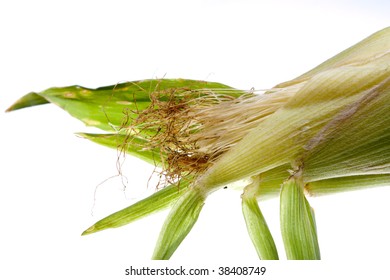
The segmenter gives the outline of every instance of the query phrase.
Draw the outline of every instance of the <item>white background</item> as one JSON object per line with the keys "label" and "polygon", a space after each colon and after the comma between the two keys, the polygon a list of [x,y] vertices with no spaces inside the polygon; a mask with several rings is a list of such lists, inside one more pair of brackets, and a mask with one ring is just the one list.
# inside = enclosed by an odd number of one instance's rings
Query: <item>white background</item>
{"label": "white background", "polygon": [[[125,279],[124,269],[131,265],[206,267],[214,268],[223,265],[267,265],[267,279],[280,279],[284,276],[322,279],[382,275],[378,279],[386,279],[390,248],[389,236],[390,188],[382,188],[309,199],[315,209],[323,262],[259,262],[246,231],[240,208],[239,192],[228,190],[217,192],[208,199],[196,225],[169,262],[150,262],[150,255],[167,211],[154,215],[122,228],[81,237],[81,232],[99,219],[134,202],[153,190],[153,180],[147,188],[151,167],[135,159],[127,158],[123,170],[129,181],[125,190],[119,178],[114,178],[96,188],[104,180],[116,174],[116,152],[76,137],[73,132],[92,130],[51,104],[5,114],[5,109],[21,96],[31,91],[40,91],[53,86],[81,85],[88,87],[97,87],[133,80],[162,77],[200,79],[220,82],[242,89],[264,89],[297,76],[376,31],[389,25],[390,1],[221,1],[2,1],[0,5],[0,119],[1,129],[0,162],[0,279]],[[278,246],[281,258],[285,259],[279,230],[278,199],[261,204]]]}

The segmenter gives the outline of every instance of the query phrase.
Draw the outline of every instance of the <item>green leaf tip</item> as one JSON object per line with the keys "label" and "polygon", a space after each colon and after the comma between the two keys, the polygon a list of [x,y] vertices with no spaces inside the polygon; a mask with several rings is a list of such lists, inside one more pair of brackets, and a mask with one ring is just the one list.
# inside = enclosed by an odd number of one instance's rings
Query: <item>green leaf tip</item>
{"label": "green leaf tip", "polygon": [[5,111],[8,112],[9,112],[25,108],[34,106],[41,105],[49,103],[45,98],[36,93],[32,92],[30,93],[25,95],[18,100]]}
{"label": "green leaf tip", "polygon": [[96,230],[95,225],[94,225],[90,227],[84,231],[81,235],[83,236],[94,233],[100,230]]}
{"label": "green leaf tip", "polygon": [[171,185],[166,187],[144,199],[132,205],[114,213],[100,220],[90,227],[83,232],[82,235],[86,235],[94,233],[110,228],[115,228],[123,226],[142,218],[157,212],[165,209],[173,204],[185,191],[188,186],[188,182],[183,180],[180,184],[180,186],[175,185]]}

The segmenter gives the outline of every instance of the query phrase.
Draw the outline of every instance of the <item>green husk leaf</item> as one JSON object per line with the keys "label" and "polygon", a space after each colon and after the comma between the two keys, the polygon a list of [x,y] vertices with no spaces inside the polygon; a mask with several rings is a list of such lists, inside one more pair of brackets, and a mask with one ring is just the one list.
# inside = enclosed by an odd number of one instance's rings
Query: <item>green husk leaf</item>
{"label": "green husk leaf", "polygon": [[[390,174],[376,174],[374,175],[362,175],[338,177],[314,181],[306,184],[305,191],[311,196],[317,196],[364,189],[367,188],[390,186]],[[277,197],[280,195],[281,186],[287,177],[289,177],[289,173],[290,165],[282,165],[278,167],[265,172],[258,176],[260,181],[261,186],[256,193],[257,199],[261,201]]]}
{"label": "green husk leaf", "polygon": [[77,133],[77,135],[98,144],[111,148],[115,149],[121,152],[125,152],[149,163],[158,166],[161,164],[161,159],[159,150],[153,149],[155,150],[147,149],[142,149],[142,147],[146,141],[141,138],[133,136],[129,142],[128,139],[128,135],[120,134],[103,134],[81,133]]}
{"label": "green husk leaf", "polygon": [[201,95],[202,91],[213,90],[218,91],[230,96],[237,97],[245,93],[219,83],[182,79],[153,79],[125,83],[93,89],[78,86],[60,87],[54,87],[38,93],[30,93],[13,104],[7,111],[19,109],[49,102],[59,106],[74,117],[80,120],[89,126],[93,126],[109,132],[113,132],[119,130],[128,120],[136,117],[138,112],[146,108],[150,105],[150,93],[157,91],[187,91],[198,90]]}
{"label": "green husk leaf", "polygon": [[[146,107],[150,103],[147,92],[143,90],[142,86],[146,87],[150,83],[133,82],[135,83],[127,83],[93,89],[78,86],[58,87],[50,88],[44,91],[35,94],[40,96],[49,102],[54,104],[60,107],[76,118],[88,125],[112,132],[120,128],[125,117],[126,112],[136,111],[137,107],[141,109]],[[12,106],[21,106],[18,102]],[[131,113],[129,117],[135,115]],[[133,103],[136,99],[137,104]]]}
{"label": "green husk leaf", "polygon": [[390,186],[390,174],[380,174],[378,175],[348,176],[322,180],[310,182],[305,187],[305,189],[310,195],[315,196],[325,195],[348,191],[352,191],[359,190],[366,188]]}
{"label": "green husk leaf", "polygon": [[275,87],[285,87],[300,83],[308,80],[312,77],[321,72],[349,65],[362,65],[366,64],[372,60],[382,56],[386,51],[390,49],[390,42],[389,37],[390,31],[390,27],[387,27],[371,35],[365,39],[361,41],[331,58],[322,63],[313,69],[290,81],[282,83]]}
{"label": "green husk leaf", "polygon": [[251,189],[257,188],[259,184],[258,179],[250,185],[246,187],[242,196],[242,210],[243,214],[246,224],[249,235],[260,259],[265,260],[277,260],[279,259],[276,247],[274,241],[264,217],[260,209],[256,197],[256,193]]}
{"label": "green husk leaf", "polygon": [[196,222],[206,199],[206,195],[196,188],[189,188],[174,205],[163,226],[153,254],[152,259],[159,260],[165,260],[169,259],[190,231]]}
{"label": "green husk leaf", "polygon": [[313,260],[320,259],[320,253],[315,222],[314,213],[307,200],[304,194],[303,185],[300,181],[293,177],[292,177],[283,184],[281,192],[280,201],[281,228],[286,254],[288,259],[299,260]]}
{"label": "green husk leaf", "polygon": [[144,199],[128,207],[114,213],[100,220],[83,232],[82,235],[90,234],[107,229],[120,227],[157,212],[165,209],[171,206],[185,191],[188,187],[188,182],[183,180],[179,185],[171,185],[164,188]]}
{"label": "green husk leaf", "polygon": [[281,186],[286,179],[290,176],[289,169],[292,167],[288,164],[285,164],[272,169],[262,173],[254,177],[258,178],[260,187],[256,190],[256,197],[260,200],[266,200],[272,198],[279,197],[281,188]]}
{"label": "green husk leaf", "polygon": [[390,174],[390,112],[389,108],[390,100],[390,76],[385,81],[374,87],[368,90],[355,102],[351,104],[337,115],[321,130],[310,140],[306,146],[307,150],[301,160],[304,164],[303,179],[308,182],[330,178],[361,175]]}

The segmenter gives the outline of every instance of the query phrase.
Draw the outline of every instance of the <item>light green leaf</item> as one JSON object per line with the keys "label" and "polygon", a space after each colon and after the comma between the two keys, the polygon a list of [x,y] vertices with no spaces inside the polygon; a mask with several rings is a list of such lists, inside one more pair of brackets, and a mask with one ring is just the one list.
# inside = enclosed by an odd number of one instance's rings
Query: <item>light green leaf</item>
{"label": "light green leaf", "polygon": [[[316,196],[332,194],[350,191],[360,190],[368,188],[381,187],[390,185],[390,173],[385,174],[381,174],[361,175],[337,177],[313,181],[305,184],[305,192],[311,196]],[[282,165],[261,174],[261,186],[257,193],[257,200],[265,200],[279,196],[282,183],[289,177],[289,172],[287,171],[292,169],[289,165]]]}
{"label": "light green leaf", "polygon": [[145,217],[158,211],[163,210],[169,207],[184,193],[188,186],[188,182],[183,181],[178,185],[172,185],[168,186],[148,197],[130,206],[112,214],[104,218],[93,225],[83,232],[82,235],[90,234],[110,228],[114,228],[123,226],[139,219]]}
{"label": "light green leaf", "polygon": [[164,92],[169,91],[176,92],[191,91],[198,91],[198,94],[210,90],[214,90],[234,97],[238,97],[246,92],[240,91],[219,83],[182,79],[153,79],[125,83],[93,89],[77,86],[62,87],[58,88],[54,87],[38,93],[31,93],[20,99],[7,110],[10,111],[48,102],[55,104],[62,108],[74,117],[80,120],[89,126],[93,126],[103,130],[112,132],[119,129],[131,119],[137,116],[138,112],[148,107],[151,104],[150,93],[158,91]]}
{"label": "light green leaf", "polygon": [[320,253],[315,222],[314,214],[303,192],[303,185],[300,181],[293,177],[292,177],[283,184],[280,197],[281,228],[286,254],[288,259],[301,260],[311,260],[320,259]]}
{"label": "light green leaf", "polygon": [[30,93],[20,99],[7,110],[11,111],[40,104],[51,103],[58,105],[74,117],[80,120],[89,126],[93,126],[109,132],[109,135],[78,134],[94,142],[132,154],[150,163],[159,165],[163,154],[157,149],[145,149],[146,139],[159,133],[161,128],[148,126],[137,128],[133,131],[127,130],[133,119],[136,119],[139,113],[151,105],[151,95],[161,93],[161,100],[167,99],[170,93],[180,97],[181,93],[190,94],[189,98],[197,98],[203,95],[215,93],[232,97],[238,97],[247,93],[219,83],[184,79],[152,79],[125,83],[92,89],[79,86],[59,87],[50,88],[38,93]]}
{"label": "light green leaf", "polygon": [[261,188],[259,184],[259,180],[255,180],[252,184],[246,187],[242,196],[242,210],[243,214],[246,224],[249,235],[260,259],[267,260],[275,260],[279,259],[276,247],[274,241],[267,224],[262,213],[260,209],[257,201],[255,192],[257,188]]}
{"label": "light green leaf", "polygon": [[305,186],[305,190],[311,195],[315,196],[331,194],[348,191],[360,190],[366,188],[377,187],[390,186],[390,174],[380,174],[378,175],[349,176],[348,176],[316,181],[310,182]]}
{"label": "light green leaf", "polygon": [[174,205],[163,226],[158,239],[152,258],[156,260],[165,260],[169,259],[190,231],[196,222],[204,204],[206,197],[206,195],[196,188],[189,188]]}

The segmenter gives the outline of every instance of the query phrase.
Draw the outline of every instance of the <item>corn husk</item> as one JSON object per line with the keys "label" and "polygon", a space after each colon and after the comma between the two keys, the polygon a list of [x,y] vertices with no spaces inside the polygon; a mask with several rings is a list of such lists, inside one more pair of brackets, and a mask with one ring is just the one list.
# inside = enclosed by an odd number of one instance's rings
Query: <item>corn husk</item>
{"label": "corn husk", "polygon": [[390,184],[390,28],[385,28],[295,79],[278,85],[261,95],[257,95],[250,91],[238,90],[222,84],[199,81],[175,79],[149,80],[133,82],[95,89],[90,89],[77,86],[49,89],[42,92],[27,94],[10,107],[8,111],[49,103],[54,103],[85,123],[105,131],[100,134],[80,133],[79,135],[92,141],[138,157],[161,168],[169,186],[148,198],[103,219],[86,230],[83,235],[114,227],[119,227],[167,207],[173,207],[162,229],[153,255],[153,259],[169,259],[195,224],[208,195],[225,185],[242,180],[254,179],[242,196],[242,208],[249,234],[260,258],[276,259],[278,255],[271,235],[256,200],[280,196],[281,226],[287,257],[291,259],[319,259],[320,255],[314,213],[304,194],[318,195]]}
{"label": "corn husk", "polygon": [[[305,182],[337,177],[389,173],[389,132],[390,122],[388,106],[388,86],[390,74],[390,29],[388,28],[364,42],[349,50],[349,59],[344,58],[341,66],[334,68],[335,61],[322,72],[314,71],[312,77],[305,76],[305,85],[283,106],[243,138],[239,143],[226,153],[198,179],[198,184],[212,188],[269,171],[284,165],[290,165],[291,169],[304,168],[303,175]],[[369,48],[363,53],[369,53],[370,47],[375,51],[372,56],[359,62],[353,55],[360,49],[365,47]],[[322,175],[313,176],[314,171]],[[335,161],[340,162],[335,169]],[[333,148],[334,143],[338,143],[337,147]],[[328,159],[323,159],[326,152]],[[379,158],[371,158],[377,154]]]}

